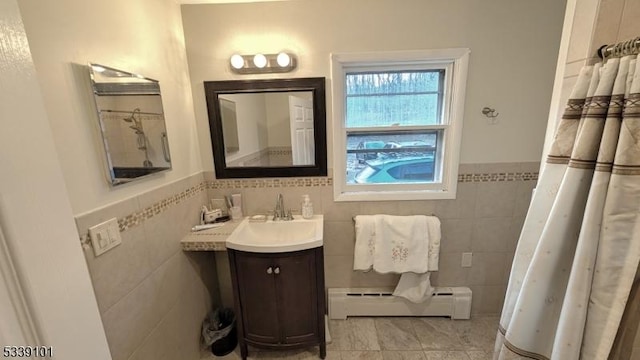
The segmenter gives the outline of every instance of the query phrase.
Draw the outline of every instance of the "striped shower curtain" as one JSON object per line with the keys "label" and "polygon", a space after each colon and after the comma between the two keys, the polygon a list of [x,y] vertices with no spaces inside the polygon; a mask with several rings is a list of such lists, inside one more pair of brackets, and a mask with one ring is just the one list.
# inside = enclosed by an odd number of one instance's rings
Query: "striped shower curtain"
{"label": "striped shower curtain", "polygon": [[555,139],[539,179],[520,237],[512,268],[494,354],[494,360],[521,359],[587,360],[619,360],[632,359],[632,346],[640,318],[640,304],[638,267],[640,258],[640,69],[636,70],[635,55],[583,67],[555,135]]}

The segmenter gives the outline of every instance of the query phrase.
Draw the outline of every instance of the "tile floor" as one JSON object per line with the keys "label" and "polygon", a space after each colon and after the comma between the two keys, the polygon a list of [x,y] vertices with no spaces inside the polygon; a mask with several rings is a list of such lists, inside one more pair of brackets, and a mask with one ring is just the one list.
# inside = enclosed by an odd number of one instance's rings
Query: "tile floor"
{"label": "tile floor", "polygon": [[[332,341],[327,347],[327,360],[486,360],[491,360],[499,318],[495,316],[477,316],[470,320],[451,320],[447,318],[426,317],[422,318],[393,317],[351,318],[344,320],[331,320],[329,324]],[[305,350],[280,352],[257,350],[249,350],[249,359],[318,359],[318,347]],[[234,352],[224,357],[215,357],[209,353],[204,355],[201,360],[220,359],[240,359],[238,347]]]}

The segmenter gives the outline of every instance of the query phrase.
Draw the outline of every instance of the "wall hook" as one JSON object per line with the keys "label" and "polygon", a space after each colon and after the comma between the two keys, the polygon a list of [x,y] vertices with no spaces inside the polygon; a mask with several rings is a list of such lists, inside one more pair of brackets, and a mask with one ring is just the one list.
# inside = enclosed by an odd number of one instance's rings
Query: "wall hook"
{"label": "wall hook", "polygon": [[495,118],[500,114],[498,113],[497,113],[495,109],[487,107],[484,107],[482,110],[482,114],[483,114],[488,118]]}

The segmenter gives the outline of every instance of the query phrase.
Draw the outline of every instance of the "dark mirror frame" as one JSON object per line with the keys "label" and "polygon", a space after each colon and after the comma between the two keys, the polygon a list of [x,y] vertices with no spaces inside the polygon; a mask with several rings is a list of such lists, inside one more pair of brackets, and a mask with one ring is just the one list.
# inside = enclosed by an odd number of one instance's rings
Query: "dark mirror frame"
{"label": "dark mirror frame", "polygon": [[[326,106],[325,77],[315,77],[313,78],[294,78],[282,79],[248,80],[205,81],[204,84],[207,106],[216,177],[217,179],[235,178],[288,177],[327,176]],[[221,114],[218,96],[228,94],[276,92],[290,92],[292,91],[311,91],[313,96],[315,161],[314,165],[282,167],[227,167],[225,155],[225,147],[223,135]]]}

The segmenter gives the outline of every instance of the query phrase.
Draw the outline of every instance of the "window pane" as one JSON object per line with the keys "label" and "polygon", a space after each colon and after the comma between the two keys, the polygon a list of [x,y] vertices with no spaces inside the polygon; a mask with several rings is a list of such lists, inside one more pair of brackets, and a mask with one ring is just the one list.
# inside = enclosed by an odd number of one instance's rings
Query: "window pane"
{"label": "window pane", "polygon": [[346,96],[357,95],[384,94],[435,92],[441,91],[440,80],[441,73],[445,70],[429,70],[425,71],[408,71],[356,73],[348,73],[346,76]]}
{"label": "window pane", "polygon": [[411,126],[432,125],[439,124],[438,108],[439,94],[423,94],[421,95],[390,95],[392,96],[379,95],[363,97],[348,97],[346,105],[346,127],[356,127],[395,126]]}
{"label": "window pane", "polygon": [[441,123],[441,107],[444,70],[431,70],[427,71],[416,71],[372,73],[350,73],[346,75],[346,124],[347,128],[358,127],[432,125]]}
{"label": "window pane", "polygon": [[435,157],[439,130],[435,131],[384,133],[377,134],[371,133],[347,133],[347,184],[384,184],[423,183],[433,182],[436,163]]}

